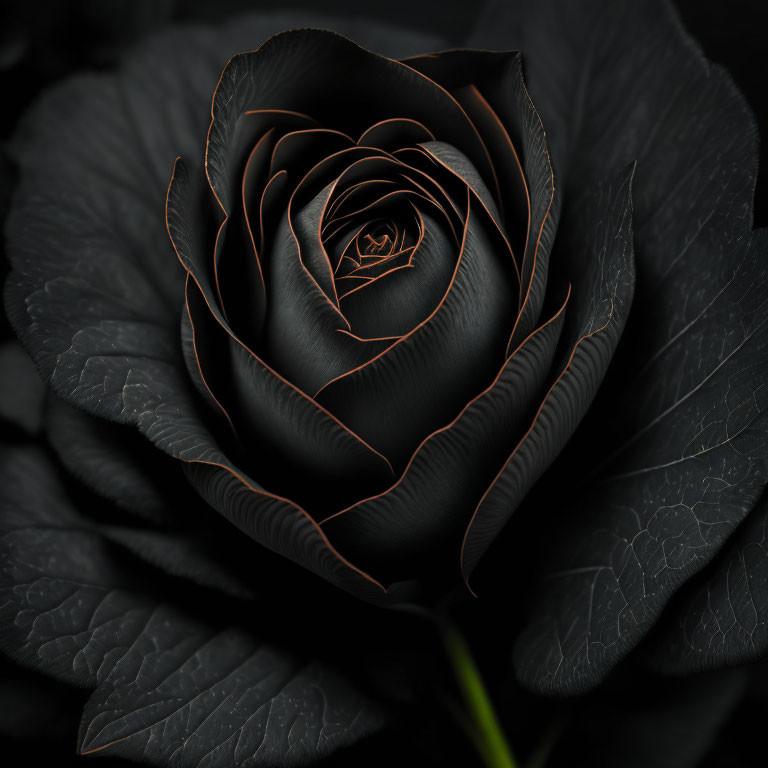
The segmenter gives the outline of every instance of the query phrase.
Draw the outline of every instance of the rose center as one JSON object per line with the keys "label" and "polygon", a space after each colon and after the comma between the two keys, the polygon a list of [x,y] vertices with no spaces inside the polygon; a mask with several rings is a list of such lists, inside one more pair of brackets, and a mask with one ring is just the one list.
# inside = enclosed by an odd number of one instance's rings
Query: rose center
{"label": "rose center", "polygon": [[[339,299],[374,282],[396,269],[411,266],[420,235],[417,219],[410,213],[403,222],[390,218],[376,219],[361,225],[351,226],[324,239],[327,250],[335,255],[334,278]],[[332,220],[328,229],[332,231]]]}

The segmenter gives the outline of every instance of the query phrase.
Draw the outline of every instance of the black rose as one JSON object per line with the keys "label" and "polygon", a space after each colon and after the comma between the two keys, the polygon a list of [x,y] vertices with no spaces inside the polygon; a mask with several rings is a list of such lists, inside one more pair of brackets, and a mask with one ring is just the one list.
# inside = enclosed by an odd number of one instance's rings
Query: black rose
{"label": "black rose", "polygon": [[[552,365],[565,307],[541,323],[547,267],[558,207],[543,129],[523,84],[520,55],[460,51],[397,62],[373,54],[334,34],[310,30],[278,34],[255,51],[231,59],[215,92],[205,154],[208,185],[193,184],[202,172],[177,160],[168,195],[166,224],[187,278],[182,334],[188,371],[200,393],[235,434],[238,448],[223,461],[192,462],[188,476],[204,497],[260,541],[318,570],[305,551],[281,531],[291,521],[323,544],[338,583],[340,555],[364,570],[369,583],[345,584],[353,590],[417,578],[454,579],[461,537],[468,528],[465,559],[470,569],[506,518],[490,519],[482,505],[469,526],[475,508],[511,450],[510,440],[528,418]],[[603,332],[617,339],[632,283],[628,219],[620,237],[622,293]],[[251,489],[248,518],[236,516],[237,483]],[[275,521],[258,529],[248,519],[265,515]]]}
{"label": "black rose", "polygon": [[[768,273],[764,230],[751,231],[755,136],[747,110],[725,74],[702,61],[665,4],[580,3],[578,9],[552,1],[553,12],[526,4],[493,5],[463,48],[443,52],[419,38],[364,25],[331,25],[349,36],[256,16],[214,29],[174,30],[134,50],[117,73],[78,77],[45,94],[21,124],[11,150],[21,175],[7,224],[6,309],[46,386],[45,439],[22,437],[4,458],[4,649],[15,659],[92,688],[80,748],[183,765],[204,759],[308,762],[374,731],[385,722],[380,692],[351,683],[336,649],[301,665],[306,649],[263,643],[239,623],[147,597],[146,564],[247,606],[256,606],[254,573],[272,574],[283,606],[311,595],[337,619],[323,648],[345,646],[341,636],[364,615],[381,627],[402,621],[292,573],[299,565],[364,602],[437,616],[470,612],[496,628],[501,610],[514,613],[509,641],[518,680],[541,693],[580,693],[595,686],[647,635],[640,659],[657,673],[698,671],[759,657],[765,650],[764,491],[768,475],[765,371],[768,364]],[[105,513],[77,507],[84,484],[111,503]],[[449,652],[460,669],[463,644],[447,629]]]}

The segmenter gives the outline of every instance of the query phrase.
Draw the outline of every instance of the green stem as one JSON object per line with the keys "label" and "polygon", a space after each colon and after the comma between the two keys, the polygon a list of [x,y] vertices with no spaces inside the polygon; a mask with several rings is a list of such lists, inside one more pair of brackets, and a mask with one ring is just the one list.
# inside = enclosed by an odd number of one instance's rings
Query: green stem
{"label": "green stem", "polygon": [[442,636],[452,668],[472,720],[475,745],[488,768],[516,768],[515,762],[481,677],[465,639],[452,624],[445,623],[442,628]]}

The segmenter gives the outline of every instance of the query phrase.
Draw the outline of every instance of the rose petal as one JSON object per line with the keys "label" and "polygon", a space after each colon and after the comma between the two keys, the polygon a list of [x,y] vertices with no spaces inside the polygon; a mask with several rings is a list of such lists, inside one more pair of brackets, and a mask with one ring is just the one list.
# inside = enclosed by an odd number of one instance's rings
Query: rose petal
{"label": "rose petal", "polygon": [[321,526],[343,551],[354,551],[357,561],[392,579],[413,576],[428,567],[435,579],[435,552],[440,554],[439,564],[450,570],[467,522],[467,510],[473,508],[495,473],[504,451],[520,432],[550,370],[563,322],[565,304],[553,318],[531,334],[506,362],[490,386],[470,402],[450,424],[433,433],[420,444],[397,483],[381,494],[361,501],[323,521]]}
{"label": "rose petal", "polygon": [[[339,303],[342,311],[349,322],[352,332],[365,338],[401,336],[411,331],[427,318],[438,305],[448,288],[456,266],[454,248],[451,238],[447,236],[438,222],[426,213],[419,213],[423,220],[423,236],[407,258],[406,262],[368,284],[345,294]],[[375,272],[361,268],[356,274],[371,277],[375,276]]]}
{"label": "rose petal", "polygon": [[303,266],[298,245],[298,237],[290,226],[289,215],[285,214],[280,224],[269,259],[270,267],[267,293],[271,298],[266,320],[261,349],[266,360],[287,379],[307,395],[311,395],[332,379],[367,362],[387,347],[386,343],[360,344],[352,337],[339,331],[352,329],[338,306],[325,294]]}
{"label": "rose petal", "polygon": [[239,337],[248,343],[257,338],[263,324],[266,307],[265,287],[259,251],[262,247],[258,225],[259,220],[253,209],[258,210],[263,190],[271,176],[269,165],[275,145],[288,132],[314,125],[314,121],[303,115],[289,111],[259,110],[244,114],[237,122],[228,164],[230,176],[225,185],[227,208],[217,199],[219,209],[215,213],[221,222],[214,244],[214,278],[217,294],[222,312]]}
{"label": "rose petal", "polygon": [[[462,148],[484,177],[492,178],[492,170],[484,147],[474,127],[453,97],[437,84],[406,65],[374,54],[339,36],[318,30],[303,29],[284,33],[269,40],[256,51],[236,56],[231,59],[222,75],[214,97],[207,155],[208,176],[215,194],[226,204],[224,188],[228,177],[228,147],[238,116],[249,109],[262,108],[295,110],[309,115],[325,127],[356,135],[377,121],[395,117],[413,119],[425,125],[437,139]],[[327,83],[343,83],[345,87],[329,89]]]}
{"label": "rose petal", "polygon": [[[549,256],[556,230],[560,206],[560,191],[556,184],[547,146],[547,137],[538,114],[529,96],[523,79],[521,56],[516,53],[494,53],[483,51],[450,51],[433,57],[420,57],[409,60],[410,65],[465,97],[467,86],[475,86],[504,126],[521,159],[530,199],[530,210],[525,247],[520,264],[521,282],[521,310],[508,346],[508,354],[534,328],[544,302]],[[504,190],[503,199],[509,194],[510,208],[519,205],[520,195],[519,185],[516,179],[511,189]],[[505,41],[503,47],[508,47],[510,41]]]}
{"label": "rose petal", "polygon": [[421,142],[434,140],[434,135],[422,124],[417,121],[406,118],[391,118],[379,122],[367,128],[360,136],[357,142],[358,146],[368,146],[390,151],[400,147],[417,144]]}
{"label": "rose petal", "polygon": [[634,287],[634,266],[632,240],[631,185],[634,170],[633,166],[618,179],[595,188],[577,216],[578,226],[570,231],[568,245],[575,263],[581,265],[580,280],[574,289],[573,317],[578,325],[577,340],[569,345],[569,357],[541,404],[530,427],[501,468],[481,499],[466,530],[461,552],[462,573],[467,580],[493,540],[510,518],[525,495],[562,449],[589,407],[605,374],[629,313]]}
{"label": "rose petal", "polygon": [[[362,479],[377,473],[386,475],[390,472],[388,462],[295,387],[280,376],[232,335],[217,309],[209,287],[207,293],[190,272],[195,288],[188,297],[188,309],[193,328],[205,341],[210,359],[200,361],[206,382],[226,411],[231,414],[241,437],[252,449],[264,452],[263,461],[271,460],[270,470],[281,475],[291,466],[309,472],[327,470],[330,475],[341,473]],[[168,198],[168,227],[182,264],[191,266],[200,262],[200,250],[188,228],[189,220],[184,214],[184,200],[188,192],[187,175],[183,163],[177,163]],[[283,464],[279,457],[292,461],[290,465]],[[277,474],[274,483],[281,482]]]}
{"label": "rose petal", "polygon": [[384,454],[396,465],[401,466],[424,436],[448,421],[491,380],[503,359],[503,348],[511,322],[510,279],[493,248],[483,210],[467,194],[468,215],[459,259],[448,291],[429,317],[385,352],[362,367],[330,382],[315,396],[317,400]]}
{"label": "rose petal", "polygon": [[510,136],[508,129],[477,87],[472,85],[455,90],[455,96],[477,128],[493,160],[501,191],[500,207],[506,233],[516,259],[523,260],[531,211],[531,204],[527,183],[518,152]]}

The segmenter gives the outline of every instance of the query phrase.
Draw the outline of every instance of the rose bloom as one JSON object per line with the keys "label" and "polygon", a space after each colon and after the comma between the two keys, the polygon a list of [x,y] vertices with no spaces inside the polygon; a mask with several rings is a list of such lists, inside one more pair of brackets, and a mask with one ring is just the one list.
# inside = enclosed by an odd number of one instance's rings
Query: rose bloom
{"label": "rose bloom", "polygon": [[164,765],[296,765],[310,763],[384,728],[418,700],[418,684],[397,680],[425,664],[424,635],[451,614],[501,659],[511,656],[517,681],[541,694],[577,694],[594,688],[647,636],[634,661],[657,673],[689,673],[759,658],[767,644],[768,566],[764,544],[767,472],[768,275],[765,232],[751,230],[756,138],[750,114],[725,73],[704,61],[665,3],[553,3],[493,5],[461,49],[445,51],[415,35],[339,21],[302,29],[283,17],[249,16],[218,28],[178,28],[130,52],[118,72],[75,77],[44,94],[20,125],[10,150],[21,175],[7,224],[6,312],[46,387],[45,406],[28,402],[45,434],[6,447],[2,464],[3,648],[14,660],[94,691],[85,706],[78,747]]}

